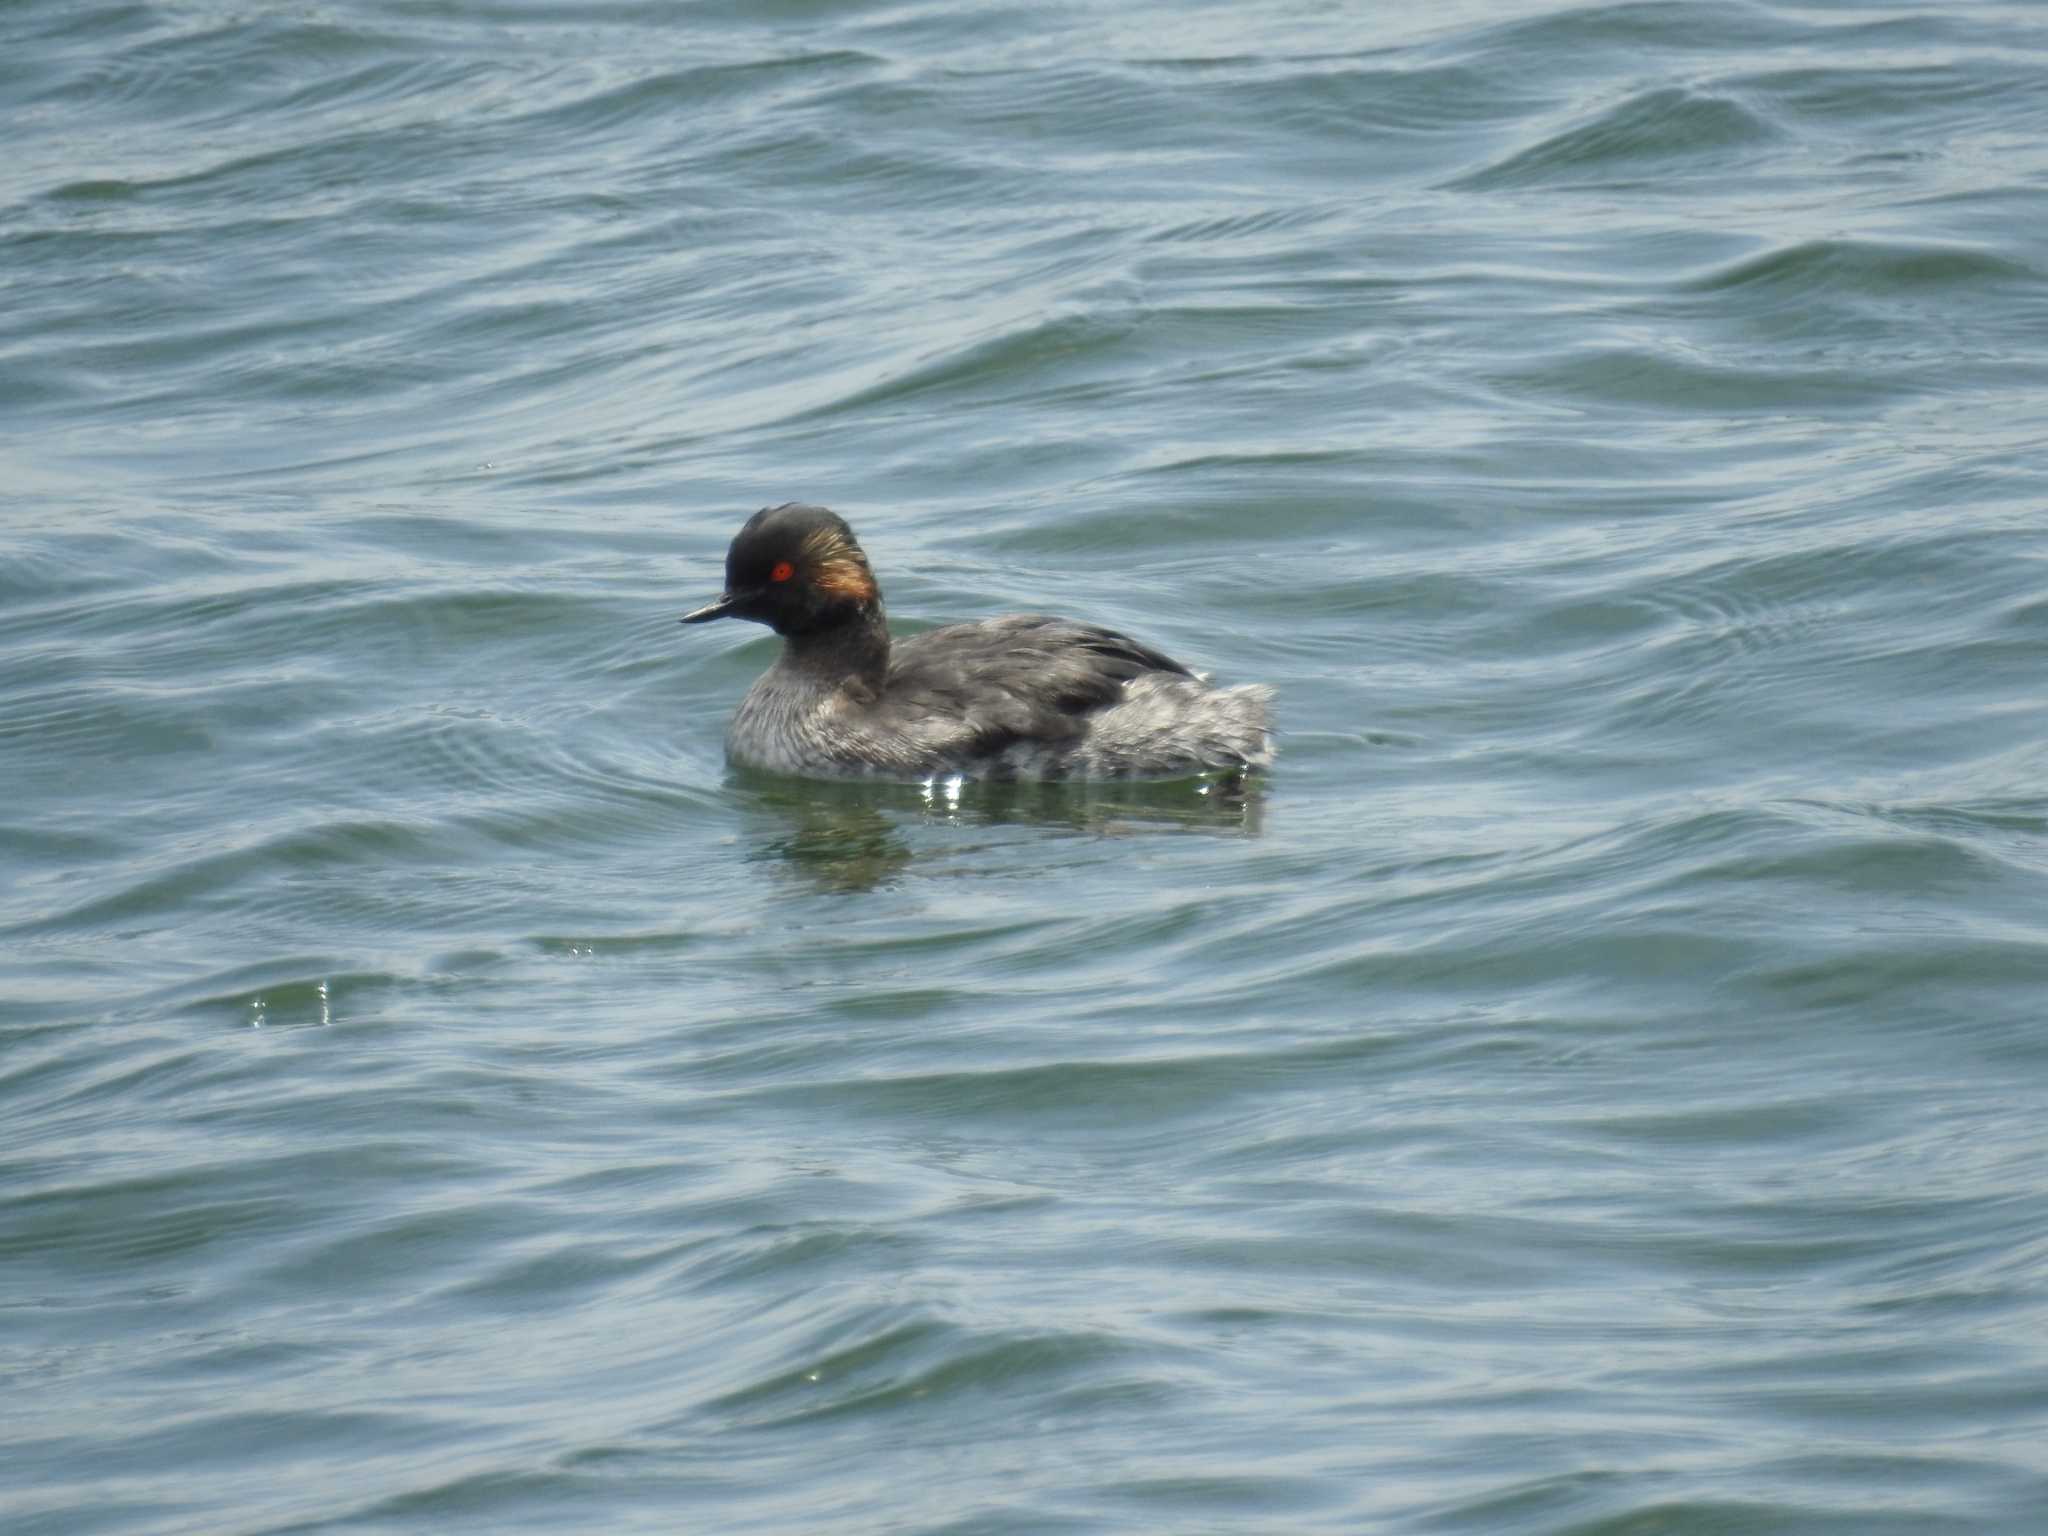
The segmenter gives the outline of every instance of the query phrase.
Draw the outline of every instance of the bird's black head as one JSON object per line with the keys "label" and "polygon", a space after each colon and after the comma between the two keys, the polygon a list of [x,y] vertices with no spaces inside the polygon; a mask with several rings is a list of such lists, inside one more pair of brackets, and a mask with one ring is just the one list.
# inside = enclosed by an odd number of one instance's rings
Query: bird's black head
{"label": "bird's black head", "polygon": [[730,616],[764,623],[786,637],[813,634],[860,620],[880,610],[880,594],[865,555],[845,521],[824,507],[792,503],[763,509],[752,516],[734,538],[727,554],[725,592],[716,600],[683,617],[682,623],[699,623]]}

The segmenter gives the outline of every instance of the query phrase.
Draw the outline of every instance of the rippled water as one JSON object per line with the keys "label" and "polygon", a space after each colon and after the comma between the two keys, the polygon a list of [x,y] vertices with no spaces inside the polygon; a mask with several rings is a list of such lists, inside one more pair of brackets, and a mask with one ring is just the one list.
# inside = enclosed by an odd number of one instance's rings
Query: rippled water
{"label": "rippled water", "polygon": [[[2048,11],[2029,3],[966,4],[352,0],[292,7],[14,0],[0,23],[0,1279],[0,1521],[10,1533],[593,1531],[1775,1533],[2037,1532],[2048,1523]],[[1122,625],[1200,668],[1277,687],[1281,767],[1243,803],[1190,787],[813,786],[727,773],[722,723],[774,642],[745,626],[679,630],[745,512],[792,497],[830,502],[861,529],[902,627],[1038,606]]]}

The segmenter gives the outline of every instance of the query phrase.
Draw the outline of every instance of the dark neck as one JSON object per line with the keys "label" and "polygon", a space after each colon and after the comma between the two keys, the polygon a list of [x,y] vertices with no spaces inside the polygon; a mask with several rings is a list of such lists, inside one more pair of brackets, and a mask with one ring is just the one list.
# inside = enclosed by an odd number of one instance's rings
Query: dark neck
{"label": "dark neck", "polygon": [[877,602],[864,605],[843,621],[805,632],[784,634],[786,663],[831,684],[853,677],[879,693],[888,669],[890,639],[882,606]]}

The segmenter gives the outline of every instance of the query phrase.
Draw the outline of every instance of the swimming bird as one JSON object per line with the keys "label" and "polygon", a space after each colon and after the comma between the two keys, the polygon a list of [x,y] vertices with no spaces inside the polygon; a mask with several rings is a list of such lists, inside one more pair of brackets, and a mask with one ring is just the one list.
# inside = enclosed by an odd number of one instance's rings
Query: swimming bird
{"label": "swimming bird", "polygon": [[873,776],[913,781],[939,776],[1015,778],[1232,776],[1269,766],[1274,753],[1268,719],[1271,688],[1252,684],[1219,689],[1181,663],[1114,629],[1034,613],[959,623],[893,641],[870,563],[846,521],[823,506],[791,503],[758,510],[728,547],[723,595],[681,618],[688,625],[731,617],[767,624],[784,640],[781,656],[751,687],[730,723],[725,746],[733,762],[770,771],[817,777]]}

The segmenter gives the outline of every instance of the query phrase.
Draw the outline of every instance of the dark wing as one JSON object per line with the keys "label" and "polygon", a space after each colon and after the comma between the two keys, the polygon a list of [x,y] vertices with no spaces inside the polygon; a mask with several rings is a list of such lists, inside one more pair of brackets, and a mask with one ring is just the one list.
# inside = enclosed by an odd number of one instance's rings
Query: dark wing
{"label": "dark wing", "polygon": [[1150,672],[1192,678],[1194,674],[1175,660],[1123,634],[1102,627],[1040,615],[1017,615],[951,626],[895,642],[886,692],[892,708],[903,707],[906,720],[927,722],[945,738],[929,743],[937,750],[967,758],[991,756],[1022,739],[1051,745],[1078,741],[1087,734],[1089,715],[1117,701],[1126,682]]}

